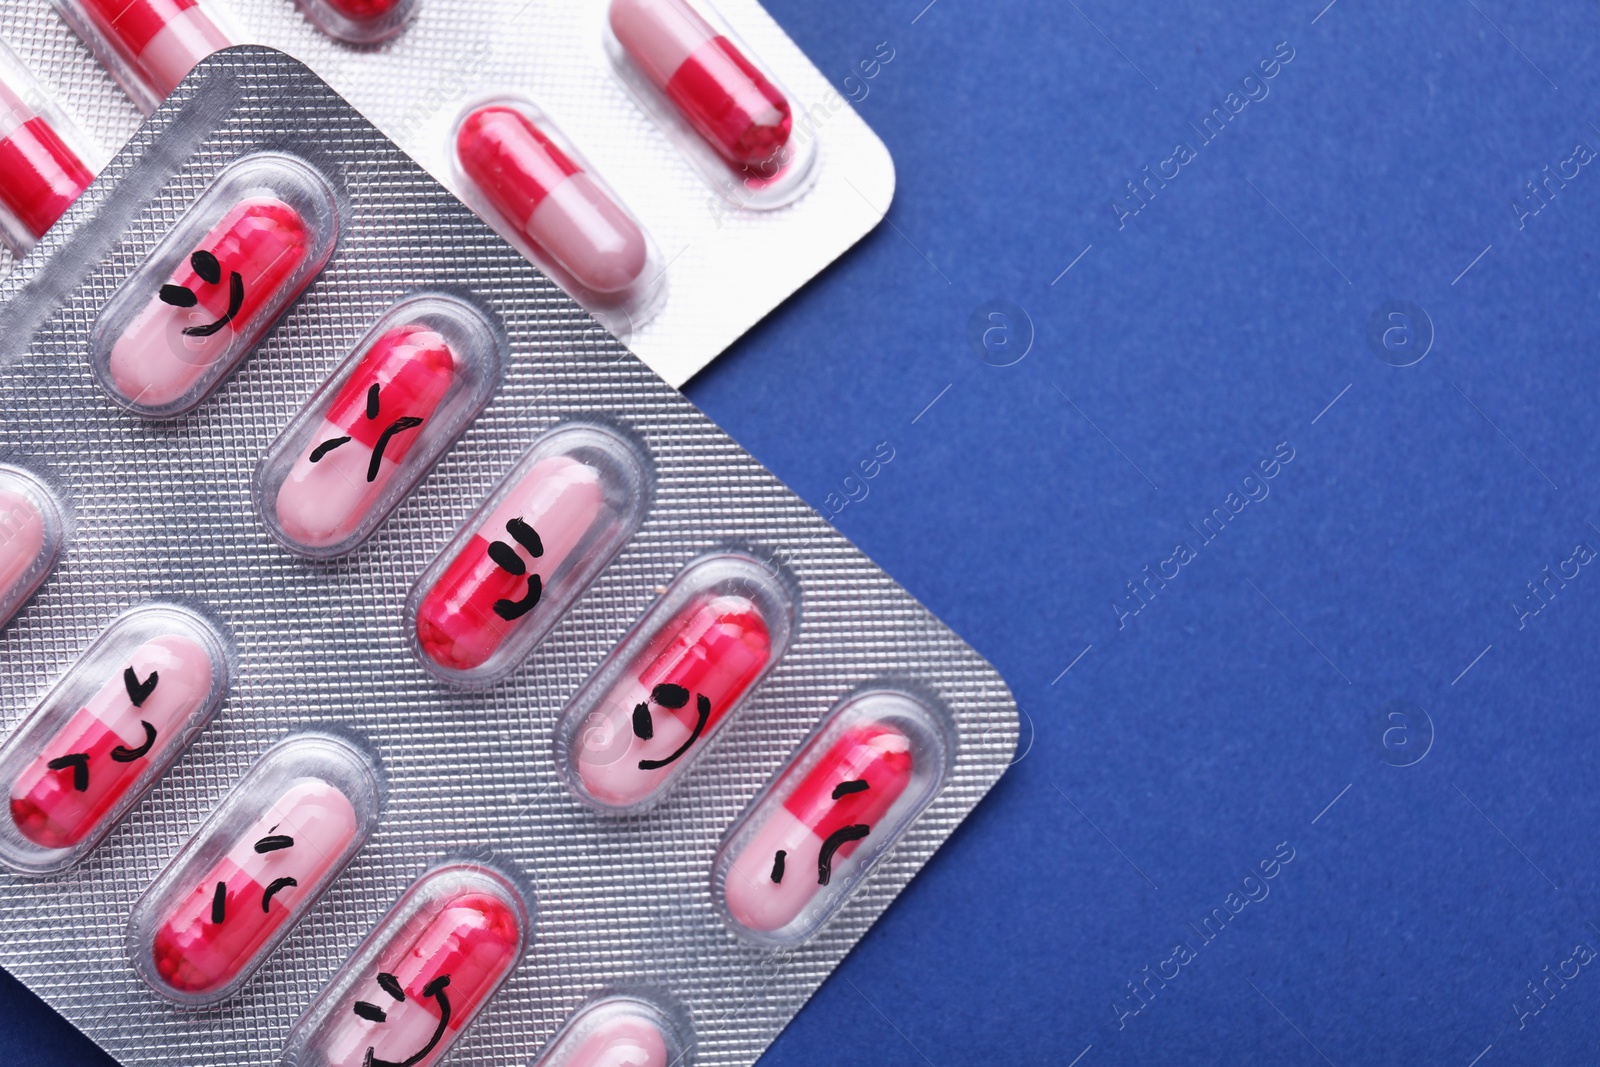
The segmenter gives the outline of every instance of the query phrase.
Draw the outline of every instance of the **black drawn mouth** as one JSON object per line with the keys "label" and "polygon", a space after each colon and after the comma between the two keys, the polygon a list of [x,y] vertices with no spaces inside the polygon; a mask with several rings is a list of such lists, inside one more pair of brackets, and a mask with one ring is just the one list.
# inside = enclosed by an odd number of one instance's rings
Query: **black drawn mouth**
{"label": "black drawn mouth", "polygon": [[[440,975],[427,984],[422,991],[422,998],[434,997],[439,1007],[440,1015],[435,1030],[426,1045],[406,1059],[399,1061],[392,1061],[376,1058],[374,1045],[367,1048],[363,1067],[414,1067],[432,1053],[442,1039],[451,1019],[452,1011],[450,1003],[444,991],[450,980],[450,975]],[[355,1007],[355,1014],[373,1021],[381,1022],[386,1020],[386,1015],[382,1010],[364,1002],[358,1002]],[[404,1000],[404,994],[396,980],[392,976],[379,975],[379,984],[395,999]]]}

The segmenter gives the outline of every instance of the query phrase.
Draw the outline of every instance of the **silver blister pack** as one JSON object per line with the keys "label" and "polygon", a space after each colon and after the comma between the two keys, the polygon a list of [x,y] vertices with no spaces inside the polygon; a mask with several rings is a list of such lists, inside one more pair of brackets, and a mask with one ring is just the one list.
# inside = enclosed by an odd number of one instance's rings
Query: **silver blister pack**
{"label": "silver blister pack", "polygon": [[[716,0],[714,11],[791,95],[796,143],[817,158],[797,198],[765,205],[735,180],[706,166],[697,144],[628,79],[628,68],[607,51],[606,0],[419,0],[396,32],[376,44],[352,45],[316,25],[327,4],[313,0],[204,0],[229,38],[272,46],[301,59],[441,182],[481,209],[451,156],[452,131],[465,106],[492,98],[511,97],[536,105],[640,221],[658,249],[649,273],[662,277],[662,291],[650,306],[597,311],[603,323],[671,384],[680,385],[882,220],[894,193],[894,169],[888,151],[848,102],[755,0]],[[37,0],[0,0],[0,39],[14,47],[42,83],[78,118],[90,140],[114,149],[133,134],[140,111],[52,7]],[[873,76],[894,54],[886,43],[862,58]]]}
{"label": "silver blister pack", "polygon": [[[193,742],[92,852],[57,874],[0,876],[0,963],[125,1064],[255,1064],[278,1061],[297,1021],[326,987],[353,988],[341,968],[396,902],[437,864],[464,855],[477,875],[436,869],[427,886],[508,870],[526,886],[530,947],[450,1054],[452,1063],[530,1064],[560,1031],[551,1064],[585,1035],[656,1019],[699,1065],[751,1064],[1002,773],[1017,743],[1017,712],[1007,687],[988,664],[603,329],[308,69],[272,50],[247,46],[209,58],[115,157],[44,245],[0,285],[0,456],[42,478],[62,501],[68,535],[55,568],[0,636],[0,712],[12,734],[113,619],[155,601],[218,630],[229,666],[226,696]],[[330,260],[253,352],[187,415],[153,420],[114,404],[90,363],[91,338],[101,312],[229,166],[260,153],[302,160],[325,178],[339,202],[340,235]],[[258,465],[310,398],[392,306],[417,292],[446,292],[483,311],[505,340],[504,378],[485,408],[363,546],[330,561],[292,553],[267,531],[251,487]],[[220,803],[234,834],[262,809],[227,797],[272,747],[305,730],[354,736],[382,770],[384,805],[369,840],[248,979],[217,1003],[173,1003],[139,976],[129,916]],[[495,684],[460,687],[422,667],[404,628],[412,587],[509,470],[555,426],[578,423],[643,455],[653,493],[636,531],[524,662]],[[783,653],[685,772],[638,806],[613,811],[580,799],[556,741],[563,711],[616,649],[646,642],[657,600],[725,595],[760,560],[771,578],[750,601],[793,604]],[[772,919],[761,937],[741,936],[726,884],[743,860],[740,850],[804,807],[799,799],[845,737],[924,764],[898,804],[903,833],[862,843],[825,905]],[[154,668],[136,665],[111,686],[148,698]],[[872,773],[833,790],[856,804]],[[650,699],[672,707],[688,698],[659,685]],[[722,550],[733,564],[689,567]],[[790,880],[817,872],[791,857]],[[297,1048],[322,1031],[296,1030]]]}

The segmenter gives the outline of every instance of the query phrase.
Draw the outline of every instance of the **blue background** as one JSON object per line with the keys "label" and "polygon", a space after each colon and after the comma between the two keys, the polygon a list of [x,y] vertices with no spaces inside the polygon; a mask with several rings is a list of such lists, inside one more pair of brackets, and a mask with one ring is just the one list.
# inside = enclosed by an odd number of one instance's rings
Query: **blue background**
{"label": "blue background", "polygon": [[[900,187],[886,224],[689,385],[690,397],[998,666],[1025,711],[1019,762],[771,1049],[765,1065],[1026,1063],[1571,1064],[1600,1062],[1600,795],[1595,768],[1600,575],[1581,563],[1599,548],[1598,226],[1600,152],[1600,9],[1590,2],[1516,6],[1506,0],[1201,2],[767,0],[774,14],[882,135],[897,160]],[[0,1049],[10,1064],[104,1063],[86,1042],[8,978],[0,983]],[[1209,144],[1193,128],[1283,42],[1293,55]],[[1142,202],[1124,184],[1160,167],[1182,141],[1195,157]],[[1411,302],[1387,343],[1369,339],[1369,321],[1391,301]],[[858,466],[885,440],[896,456],[867,480]],[[1276,450],[1294,454],[1269,480],[1245,479]],[[1293,851],[1271,880],[1245,882],[1261,861]],[[1219,507],[1228,521],[1209,541],[1192,527]],[[1216,908],[1230,918],[1209,943],[1195,928]],[[1146,567],[1178,575],[1129,598]],[[883,41],[895,57],[861,76]]]}

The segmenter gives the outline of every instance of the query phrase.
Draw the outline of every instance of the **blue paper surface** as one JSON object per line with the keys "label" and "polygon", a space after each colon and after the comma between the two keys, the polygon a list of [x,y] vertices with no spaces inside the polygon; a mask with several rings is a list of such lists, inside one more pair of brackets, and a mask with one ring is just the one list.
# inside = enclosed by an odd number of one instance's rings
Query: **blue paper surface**
{"label": "blue paper surface", "polygon": [[[1600,571],[1597,209],[1600,205],[1600,8],[1589,2],[1197,2],[768,0],[772,12],[890,145],[900,178],[889,221],[690,385],[691,398],[998,666],[1026,713],[1019,762],[781,1037],[762,1063],[801,1064],[1578,1064],[1600,1062],[1600,795],[1595,767]],[[103,1063],[83,1039],[7,979],[0,982],[0,1047],[8,1064]],[[861,467],[887,441],[890,463]]]}

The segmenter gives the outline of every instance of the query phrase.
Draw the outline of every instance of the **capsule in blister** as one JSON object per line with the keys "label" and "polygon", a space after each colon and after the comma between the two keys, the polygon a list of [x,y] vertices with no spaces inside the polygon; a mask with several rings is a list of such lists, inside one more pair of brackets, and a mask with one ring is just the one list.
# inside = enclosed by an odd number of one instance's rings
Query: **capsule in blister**
{"label": "capsule in blister", "polygon": [[769,567],[742,553],[724,552],[700,558],[683,571],[570,702],[555,728],[556,758],[567,784],[579,798],[605,810],[635,811],[659,800],[700,754],[787,649],[795,612],[790,586]]}
{"label": "capsule in blister", "polygon": [[580,1008],[561,1028],[531,1067],[678,1067],[686,1062],[690,1041],[686,1038],[687,1026],[647,997],[630,993],[617,993],[603,996]]}
{"label": "capsule in blister", "polygon": [[336,373],[324,384],[268,450],[257,470],[254,486],[257,505],[270,532],[287,547],[309,556],[330,557],[348,552],[369,538],[485,406],[500,381],[503,362],[502,337],[477,309],[456,297],[424,294],[400,301],[379,319]]}
{"label": "capsule in blister", "polygon": [[351,44],[372,44],[386,39],[400,32],[415,12],[418,0],[299,0],[309,20],[327,35]]}
{"label": "capsule in blister", "polygon": [[371,756],[350,740],[333,734],[309,731],[279,742],[256,762],[134,906],[129,927],[130,951],[139,974],[160,994],[191,1007],[216,1002],[234,992],[276,948],[361,848],[377,823],[383,790]]}
{"label": "capsule in blister", "polygon": [[63,16],[146,115],[153,111],[201,59],[238,41],[206,0],[52,0]]}
{"label": "capsule in blister", "polygon": [[434,868],[413,883],[313,1003],[292,1031],[282,1062],[300,1067],[431,1067],[441,1059],[516,968],[527,947],[531,929],[528,899],[512,879],[489,865],[454,863]]}
{"label": "capsule in blister", "polygon": [[797,135],[792,97],[758,62],[705,0],[611,0],[608,10],[607,50],[623,79],[643,105],[670,131],[685,128],[693,133],[675,139],[716,190],[740,207],[773,208],[789,203],[806,190],[816,153],[809,127]]}
{"label": "capsule in blister", "polygon": [[48,575],[59,557],[65,537],[65,524],[61,507],[54,493],[38,476],[22,467],[0,462],[0,625],[10,620]]}
{"label": "capsule in blister", "polygon": [[496,223],[499,231],[595,314],[622,311],[629,326],[641,325],[659,306],[664,276],[658,251],[640,224],[560,133],[548,117],[524,99],[499,97],[471,105],[457,122],[452,140],[454,163],[459,182],[478,211]]}
{"label": "capsule in blister", "polygon": [[90,343],[92,367],[101,385],[116,403],[144,417],[165,418],[191,411],[230,373],[320,272],[333,252],[338,232],[338,206],[329,184],[309,165],[290,156],[264,152],[238,160],[225,169],[111,297],[96,322]]}
{"label": "capsule in blister", "polygon": [[11,819],[0,826],[0,861],[24,872],[53,872],[75,863],[95,847],[177,757],[219,706],[229,682],[226,647],[213,625],[193,611],[173,605],[153,604],[129,610],[111,623],[0,747],[0,780],[9,785]]}
{"label": "capsule in blister", "polygon": [[491,685],[516,669],[637,530],[650,501],[650,486],[641,451],[615,430],[593,423],[566,423],[544,433],[421,576],[407,600],[408,628],[414,649],[425,667],[444,680],[471,686]]}
{"label": "capsule in blister", "polygon": [[943,715],[924,701],[898,689],[870,689],[855,694],[838,705],[725,836],[714,868],[713,887],[735,929],[754,940],[771,944],[795,943],[811,936],[831,917],[940,789],[953,758],[953,738]]}
{"label": "capsule in blister", "polygon": [[0,236],[14,253],[21,257],[44,235],[95,177],[79,132],[10,49],[0,43]]}

